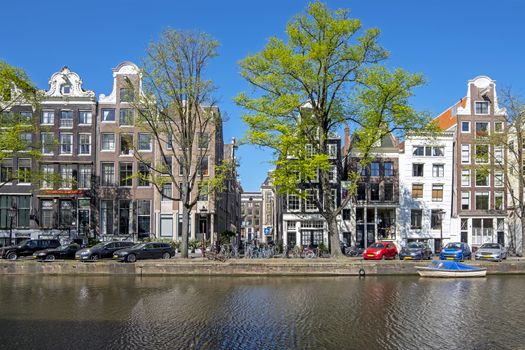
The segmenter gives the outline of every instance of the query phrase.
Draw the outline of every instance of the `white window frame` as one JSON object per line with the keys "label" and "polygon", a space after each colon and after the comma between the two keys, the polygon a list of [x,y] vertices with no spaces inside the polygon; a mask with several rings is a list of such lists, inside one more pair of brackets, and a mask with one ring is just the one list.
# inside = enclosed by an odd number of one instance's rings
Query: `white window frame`
{"label": "white window frame", "polygon": [[494,173],[494,187],[504,187],[504,172],[501,170],[495,170]]}
{"label": "white window frame", "polygon": [[[151,152],[152,150],[152,135],[149,133],[138,133],[137,139],[138,145],[138,150],[141,152]],[[142,149],[141,146],[141,136],[143,136],[145,135],[149,136],[149,145],[148,149]]]}
{"label": "white window frame", "polygon": [[[53,179],[52,179],[54,172],[54,166],[51,164],[42,164],[41,168],[42,174],[41,189],[52,189],[53,187]],[[49,176],[51,181],[47,181],[49,178]]]}
{"label": "white window frame", "polygon": [[[466,192],[461,192],[461,197],[460,206],[461,210],[470,210],[471,204],[471,200],[470,191],[464,191]],[[463,209],[464,200],[468,201],[464,204],[467,204],[467,208]]]}
{"label": "white window frame", "polygon": [[[494,123],[494,133],[503,133],[504,131],[504,123],[501,121],[497,121],[495,122]],[[496,125],[498,124],[501,124],[501,131],[497,131]]]}
{"label": "white window frame", "polygon": [[[305,212],[314,212],[318,210],[317,206],[315,204],[315,199],[319,200],[319,193],[318,189],[306,189],[305,192],[306,192],[305,201]],[[309,198],[307,197],[312,196],[310,193],[313,192],[314,200],[310,202]]]}
{"label": "white window frame", "polygon": [[[475,124],[475,128],[474,133],[475,131],[475,137],[477,138],[481,138],[490,136],[491,132],[490,122],[486,121],[476,121]],[[486,124],[487,126],[487,132],[486,130],[487,135],[485,136],[478,136],[477,133],[477,125],[479,124]]]}
{"label": "white window frame", "polygon": [[[504,197],[504,192],[500,191],[495,191],[494,194],[494,209],[497,210],[504,210],[505,206]],[[497,208],[496,205],[496,199],[499,197],[501,197],[502,202],[501,204],[501,208]]]}
{"label": "white window frame", "polygon": [[[116,112],[115,108],[102,108],[101,111],[101,122],[104,123],[116,123]],[[104,112],[106,111],[110,111],[113,110],[114,119],[112,120],[104,120],[105,116]]]}
{"label": "white window frame", "polygon": [[[91,165],[81,164],[80,166],[79,164],[78,175],[78,188],[81,189],[87,189],[91,188],[91,179],[93,175],[93,169]],[[88,174],[85,186],[82,186],[83,182],[83,181],[80,180],[86,177]],[[88,172],[84,170],[89,170],[89,172]]]}
{"label": "white window frame", "polygon": [[490,177],[490,173],[488,173],[486,177],[487,181],[487,185],[478,185],[477,182],[477,171],[479,170],[475,170],[474,175],[474,181],[475,187],[481,187],[483,188],[490,187],[490,182],[491,184]]}
{"label": "white window frame", "polygon": [[[474,114],[477,115],[490,115],[491,110],[490,109],[490,103],[487,101],[475,101],[474,106]],[[478,103],[482,103],[487,104],[487,113],[477,113],[477,109],[476,107]]]}
{"label": "white window frame", "polygon": [[461,187],[470,187],[471,185],[471,173],[470,169],[462,169],[461,174]]}
{"label": "white window frame", "polygon": [[[491,198],[490,191],[484,191],[480,192],[475,192],[474,202],[475,210],[490,210],[491,208]],[[477,195],[480,194],[488,194],[488,205],[487,209],[478,209],[477,206]]]}
{"label": "white window frame", "polygon": [[338,182],[337,181],[337,167],[336,165],[332,165],[329,170],[328,172],[329,182],[334,183]]}
{"label": "white window frame", "polygon": [[[475,147],[475,164],[489,164],[490,162],[490,145],[488,144],[476,144]],[[485,162],[479,161],[477,155],[477,146],[487,146],[487,161]]]}
{"label": "white window frame", "polygon": [[[464,134],[471,133],[471,122],[469,121],[462,121],[461,124],[461,130],[460,128],[461,133],[466,133]],[[469,125],[468,126],[468,130],[466,131],[463,130],[463,124]]]}
{"label": "white window frame", "polygon": [[337,157],[337,144],[334,144],[330,143],[326,145],[328,146],[328,155],[330,159],[336,159]]}
{"label": "white window frame", "polygon": [[53,145],[47,145],[47,146],[51,148],[51,152],[44,152],[46,151],[45,146],[46,148],[47,141],[45,139],[46,137],[44,136],[48,136],[51,140],[51,142],[54,138],[55,134],[52,132],[41,132],[40,136],[41,140],[41,149],[42,155],[54,155]]}
{"label": "white window frame", "polygon": [[[88,110],[81,110],[77,113],[79,113],[79,125],[92,125],[93,119],[93,115],[92,111]],[[83,113],[87,113],[89,115],[87,123],[81,123],[81,117]]]}
{"label": "white window frame", "polygon": [[[100,142],[101,142],[100,146],[101,152],[115,152],[116,144],[116,134],[114,133],[101,133]],[[110,149],[104,149],[104,136],[106,135],[113,135],[113,147]]]}
{"label": "white window frame", "polygon": [[[73,187],[73,173],[74,169],[72,164],[60,164],[59,170],[60,172],[60,188],[63,189],[72,189]],[[67,171],[62,171],[65,170]]]}
{"label": "white window frame", "polygon": [[[55,111],[53,110],[44,110],[42,111],[41,120],[41,125],[54,125],[55,117]],[[51,118],[44,118],[44,115],[48,115],[47,116],[51,115]],[[45,122],[43,121],[47,119],[51,119],[51,121],[49,122]]]}
{"label": "white window frame", "polygon": [[[436,178],[440,178],[444,177],[444,169],[445,165],[442,163],[434,163],[436,164],[432,164],[432,176]],[[437,176],[436,173],[436,168],[437,170]],[[438,170],[440,169],[441,171]]]}
{"label": "white window frame", "polygon": [[[300,196],[299,196],[295,194],[288,194],[287,197],[287,210],[290,212],[299,212],[301,209],[301,200]],[[290,206],[290,199],[291,197],[295,197],[296,201],[297,199],[298,208],[296,209],[291,209]]]}
{"label": "white window frame", "polygon": [[[59,154],[68,156],[73,155],[74,144],[73,137],[73,133],[60,133],[59,136],[60,145]],[[68,136],[70,140],[70,151],[69,153],[63,152],[63,145],[65,145],[66,144],[61,141],[63,141],[62,138],[64,136]]]}
{"label": "white window frame", "polygon": [[503,164],[504,160],[504,149],[502,145],[494,145],[494,160],[496,164],[501,165]]}
{"label": "white window frame", "polygon": [[[461,164],[470,164],[471,162],[471,149],[470,144],[461,144]],[[469,161],[465,161],[465,150],[468,160]]]}
{"label": "white window frame", "polygon": [[[81,156],[87,156],[91,155],[92,149],[91,134],[89,133],[79,133],[78,136],[78,155]],[[81,138],[85,136],[87,136],[89,141],[89,145],[88,143],[89,149],[89,153],[83,153],[82,151],[82,147]]]}

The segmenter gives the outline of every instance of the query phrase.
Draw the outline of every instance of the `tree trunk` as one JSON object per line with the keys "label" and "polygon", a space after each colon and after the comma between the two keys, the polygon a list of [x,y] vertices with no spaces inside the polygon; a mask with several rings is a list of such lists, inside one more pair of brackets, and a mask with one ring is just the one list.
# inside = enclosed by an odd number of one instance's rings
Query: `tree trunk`
{"label": "tree trunk", "polygon": [[516,254],[519,256],[523,256],[523,255],[525,252],[525,216],[523,215],[521,215],[520,221],[521,227],[521,231],[520,229],[521,235],[521,245],[515,250],[517,250]]}
{"label": "tree trunk", "polygon": [[181,257],[184,258],[188,258],[188,252],[189,230],[189,215],[190,213],[188,208],[184,205],[183,204],[182,223],[182,232],[181,253]]}
{"label": "tree trunk", "polygon": [[327,220],[328,224],[329,236],[330,249],[331,257],[338,258],[343,256],[343,255],[340,248],[340,242],[339,233],[336,216],[329,216],[331,217]]}

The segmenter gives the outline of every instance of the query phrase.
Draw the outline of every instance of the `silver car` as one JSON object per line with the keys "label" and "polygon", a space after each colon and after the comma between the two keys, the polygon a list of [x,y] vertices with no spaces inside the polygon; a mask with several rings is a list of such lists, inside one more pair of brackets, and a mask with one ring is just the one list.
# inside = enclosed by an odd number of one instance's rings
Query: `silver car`
{"label": "silver car", "polygon": [[497,261],[499,262],[507,258],[507,253],[505,247],[498,243],[486,243],[481,245],[478,250],[475,254],[475,260],[486,260]]}

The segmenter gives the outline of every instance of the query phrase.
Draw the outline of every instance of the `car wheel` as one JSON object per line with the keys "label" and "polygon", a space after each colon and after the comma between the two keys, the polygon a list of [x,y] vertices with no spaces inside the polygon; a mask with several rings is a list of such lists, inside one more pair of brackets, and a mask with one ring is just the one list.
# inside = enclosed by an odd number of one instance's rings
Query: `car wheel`
{"label": "car wheel", "polygon": [[56,257],[52,254],[50,254],[46,256],[45,259],[47,261],[55,261]]}
{"label": "car wheel", "polygon": [[170,259],[171,257],[170,253],[166,252],[162,255],[163,260],[164,259]]}
{"label": "car wheel", "polygon": [[17,260],[18,257],[16,253],[15,252],[11,252],[7,254],[7,259],[12,260]]}
{"label": "car wheel", "polygon": [[93,254],[90,258],[90,260],[95,261],[96,261],[100,258],[99,257],[97,254]]}
{"label": "car wheel", "polygon": [[127,262],[132,263],[136,262],[136,258],[135,254],[129,254],[126,259]]}

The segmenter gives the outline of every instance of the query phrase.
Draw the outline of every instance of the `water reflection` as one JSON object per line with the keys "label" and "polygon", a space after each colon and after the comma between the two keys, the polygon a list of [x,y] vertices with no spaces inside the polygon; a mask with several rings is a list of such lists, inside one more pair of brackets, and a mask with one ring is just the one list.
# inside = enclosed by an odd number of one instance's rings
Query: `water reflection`
{"label": "water reflection", "polygon": [[525,279],[518,277],[490,277],[486,279],[452,280],[434,280],[411,277],[373,278],[207,278],[22,276],[1,276],[0,281],[0,337],[3,348],[66,348],[215,349],[300,349],[381,348],[428,349],[485,348],[510,349],[522,346],[525,321],[521,316],[525,310],[521,294],[525,287]]}

